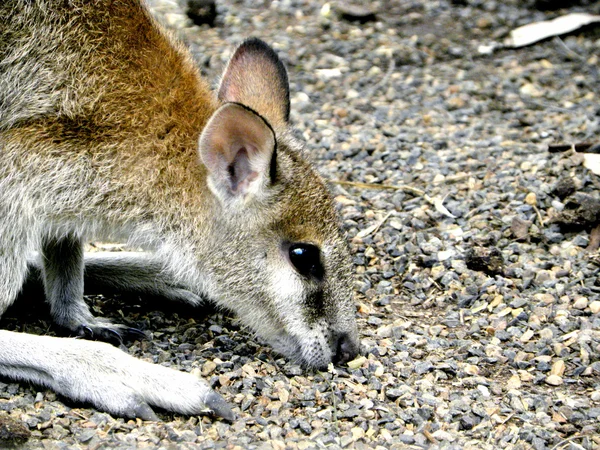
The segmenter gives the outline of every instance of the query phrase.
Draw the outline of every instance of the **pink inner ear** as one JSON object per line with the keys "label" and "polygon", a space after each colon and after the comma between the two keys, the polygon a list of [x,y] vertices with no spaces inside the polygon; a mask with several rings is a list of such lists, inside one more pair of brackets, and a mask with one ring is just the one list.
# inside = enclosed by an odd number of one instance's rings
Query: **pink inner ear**
{"label": "pink inner ear", "polygon": [[267,186],[263,179],[268,180],[270,168],[276,145],[274,132],[262,118],[244,106],[234,103],[227,103],[217,110],[204,129],[199,139],[199,149],[202,160],[208,171],[210,186],[211,190],[223,200],[233,196],[238,197],[261,195]]}
{"label": "pink inner ear", "polygon": [[248,151],[245,147],[241,147],[236,153],[233,160],[227,168],[228,172],[231,189],[233,193],[243,192],[247,189],[249,184],[258,177],[258,173],[252,170],[248,153]]}

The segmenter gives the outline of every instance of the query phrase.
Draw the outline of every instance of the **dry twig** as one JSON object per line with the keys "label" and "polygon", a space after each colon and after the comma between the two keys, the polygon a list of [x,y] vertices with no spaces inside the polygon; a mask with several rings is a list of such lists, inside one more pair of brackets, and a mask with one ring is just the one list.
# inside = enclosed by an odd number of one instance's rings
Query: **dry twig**
{"label": "dry twig", "polygon": [[390,217],[391,213],[391,210],[384,218],[374,225],[373,225],[362,230],[356,235],[356,238],[363,238],[377,231],[386,220]]}
{"label": "dry twig", "polygon": [[558,449],[565,444],[566,444],[578,439],[582,439],[586,437],[591,438],[595,435],[576,435],[578,436],[573,436],[564,439],[553,447],[552,448],[551,450],[556,450]]}
{"label": "dry twig", "polygon": [[349,186],[358,188],[390,190],[399,190],[411,193],[416,196],[422,197],[429,203],[441,214],[447,217],[456,218],[453,214],[449,212],[442,202],[447,198],[431,197],[422,190],[406,185],[386,185],[371,183],[354,182],[335,180],[331,182],[340,185]]}

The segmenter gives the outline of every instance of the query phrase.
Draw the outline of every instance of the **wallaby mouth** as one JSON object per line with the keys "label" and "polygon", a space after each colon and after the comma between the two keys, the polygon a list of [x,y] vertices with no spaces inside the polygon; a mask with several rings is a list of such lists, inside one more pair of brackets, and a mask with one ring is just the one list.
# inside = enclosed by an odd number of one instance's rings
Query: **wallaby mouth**
{"label": "wallaby mouth", "polygon": [[332,355],[330,350],[322,345],[318,339],[301,339],[285,332],[281,332],[273,339],[267,342],[277,352],[289,359],[292,363],[297,364],[305,368],[310,368],[320,370],[325,370],[330,362],[332,362]]}
{"label": "wallaby mouth", "polygon": [[352,360],[359,354],[360,346],[357,338],[350,333],[343,332],[335,334],[330,344],[326,344],[326,339],[318,336],[314,336],[302,339],[287,333],[281,332],[276,338],[269,342],[275,351],[290,359],[292,363],[298,364],[306,368],[310,368],[320,370],[326,370],[330,362],[340,366]]}

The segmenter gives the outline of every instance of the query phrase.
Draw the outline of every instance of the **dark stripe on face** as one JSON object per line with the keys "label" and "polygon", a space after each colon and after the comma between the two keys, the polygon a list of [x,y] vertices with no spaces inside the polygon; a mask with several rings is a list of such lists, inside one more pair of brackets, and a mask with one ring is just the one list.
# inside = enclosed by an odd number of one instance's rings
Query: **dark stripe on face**
{"label": "dark stripe on face", "polygon": [[304,315],[308,322],[313,322],[320,319],[324,316],[325,312],[324,303],[324,293],[322,289],[318,288],[308,294],[305,301],[303,308]]}

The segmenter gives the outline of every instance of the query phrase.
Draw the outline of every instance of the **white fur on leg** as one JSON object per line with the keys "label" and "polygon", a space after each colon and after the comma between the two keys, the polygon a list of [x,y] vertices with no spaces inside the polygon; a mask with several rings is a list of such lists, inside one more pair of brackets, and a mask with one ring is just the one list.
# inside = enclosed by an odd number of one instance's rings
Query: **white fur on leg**
{"label": "white fur on leg", "polygon": [[197,414],[210,411],[229,420],[233,419],[233,415],[219,395],[210,389],[207,384],[192,375],[139,360],[108,344],[83,340],[33,335],[0,330],[0,374],[19,380],[45,385],[60,394],[77,401],[90,402],[97,408],[119,416],[138,417],[148,420],[157,420],[149,404],[172,411],[184,414]]}

